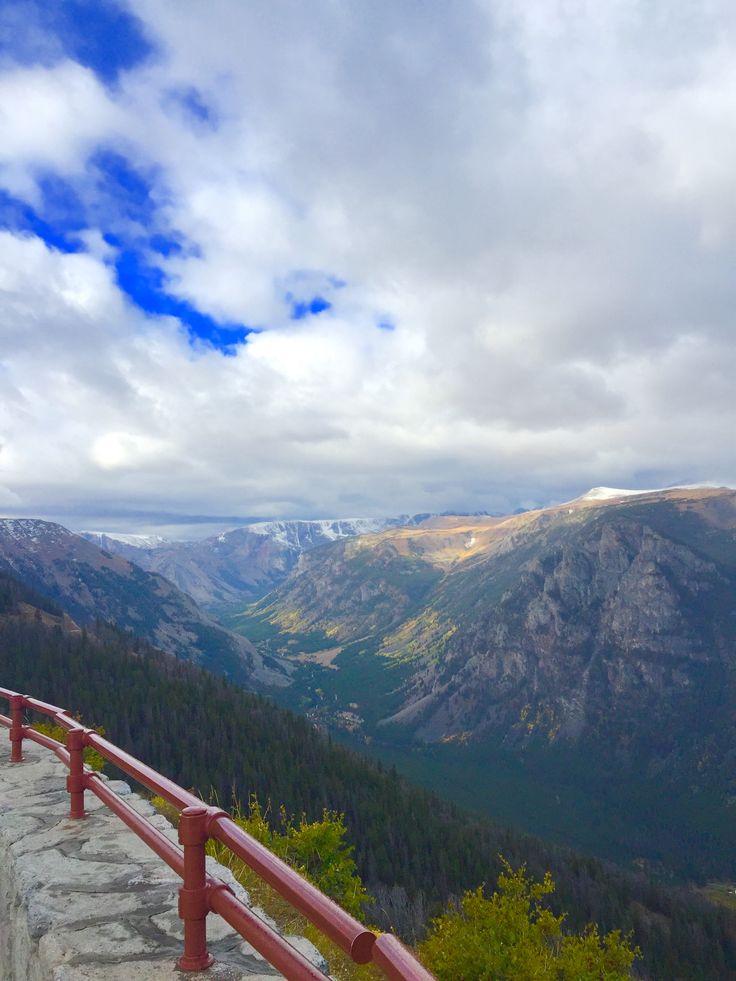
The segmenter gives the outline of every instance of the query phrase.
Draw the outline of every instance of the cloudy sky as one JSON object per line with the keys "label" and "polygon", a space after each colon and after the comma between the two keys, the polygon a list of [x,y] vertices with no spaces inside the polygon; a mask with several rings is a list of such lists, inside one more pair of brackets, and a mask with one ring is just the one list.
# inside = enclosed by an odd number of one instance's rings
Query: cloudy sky
{"label": "cloudy sky", "polygon": [[0,0],[0,513],[55,517],[70,525],[134,530],[258,516],[350,516],[453,509],[494,511],[564,500],[598,484],[639,487],[706,481],[736,483],[736,12],[732,0],[461,0],[59,0]]}

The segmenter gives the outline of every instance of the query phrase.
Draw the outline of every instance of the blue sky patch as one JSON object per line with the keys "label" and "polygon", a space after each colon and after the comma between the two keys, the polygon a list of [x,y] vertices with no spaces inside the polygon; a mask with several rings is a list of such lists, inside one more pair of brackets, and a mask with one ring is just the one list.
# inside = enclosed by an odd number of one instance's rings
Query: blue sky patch
{"label": "blue sky patch", "polygon": [[345,281],[333,275],[321,271],[308,269],[294,269],[277,284],[277,289],[283,290],[283,297],[290,308],[289,319],[300,320],[321,314],[333,308],[332,294],[346,285]]}
{"label": "blue sky patch", "polygon": [[154,45],[145,33],[142,22],[121,4],[112,0],[0,0],[0,54],[22,64],[41,64],[50,66],[66,57],[90,69],[107,85],[116,83],[121,72],[132,68],[149,58],[155,51]]}
{"label": "blue sky patch", "polygon": [[80,232],[88,227],[87,209],[80,195],[71,183],[50,172],[37,175],[37,185],[42,197],[40,212],[44,223],[56,233],[67,238],[73,239]]}
{"label": "blue sky patch", "polygon": [[[182,255],[185,251],[183,246],[181,237],[177,235],[154,234],[149,241],[149,245],[150,249],[160,255],[167,257],[175,255]],[[187,248],[187,253],[191,255],[192,250]]]}
{"label": "blue sky patch", "polygon": [[198,248],[177,231],[165,226],[158,203],[167,193],[156,186],[157,173],[146,173],[117,152],[101,147],[89,160],[86,180],[74,184],[52,173],[38,173],[37,182],[41,200],[37,208],[0,189],[0,228],[35,235],[56,250],[67,253],[85,251],[85,245],[79,233],[88,228],[97,229],[107,244],[117,251],[108,261],[114,269],[118,286],[132,302],[147,314],[178,318],[186,328],[192,343],[203,342],[230,357],[255,329],[239,323],[219,322],[190,303],[171,294],[166,272],[157,265],[157,258],[198,255]]}
{"label": "blue sky patch", "polygon": [[57,225],[42,218],[33,207],[0,189],[0,228],[32,234],[39,238],[52,248],[65,253],[73,253],[83,251],[84,247],[81,241],[72,233],[79,230],[78,223],[60,221]]}
{"label": "blue sky patch", "polygon": [[163,271],[157,267],[148,264],[140,253],[132,249],[122,249],[114,263],[118,285],[140,309],[152,315],[177,317],[186,327],[191,340],[203,341],[227,356],[235,355],[238,344],[242,344],[254,329],[241,324],[220,323],[210,316],[198,310],[191,304],[166,292],[167,279]]}
{"label": "blue sky patch", "polygon": [[323,312],[332,308],[332,304],[322,296],[316,296],[306,301],[296,300],[289,294],[287,294],[287,301],[291,303],[291,310],[290,319],[297,320],[303,319],[309,316],[315,316]]}
{"label": "blue sky patch", "polygon": [[141,169],[134,167],[126,157],[108,148],[100,148],[91,156],[88,167],[95,175],[97,208],[106,213],[105,217],[109,220],[116,218],[136,222],[147,227],[154,223],[159,204],[154,194],[154,190],[157,174],[152,169],[148,174],[144,174]]}

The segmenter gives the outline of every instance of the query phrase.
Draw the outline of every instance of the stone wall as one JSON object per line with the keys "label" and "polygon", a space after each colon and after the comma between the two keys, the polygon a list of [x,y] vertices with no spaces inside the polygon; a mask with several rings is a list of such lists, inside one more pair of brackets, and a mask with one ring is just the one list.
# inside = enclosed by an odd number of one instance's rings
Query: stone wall
{"label": "stone wall", "polygon": [[[66,769],[50,752],[25,741],[23,764],[10,764],[8,742],[0,740],[0,981],[180,981],[187,976],[174,967],[182,948],[182,928],[177,913],[178,877],[90,793],[85,794],[88,816],[79,822],[68,819],[69,800],[65,785]],[[207,972],[191,976],[214,981],[270,981],[281,976],[215,914],[208,915],[208,943],[217,963]],[[166,820],[122,781],[109,782],[133,807],[176,841],[176,832]],[[232,886],[246,902],[247,895],[227,870],[208,858],[209,870]],[[303,938],[288,939],[325,971],[320,954]]]}

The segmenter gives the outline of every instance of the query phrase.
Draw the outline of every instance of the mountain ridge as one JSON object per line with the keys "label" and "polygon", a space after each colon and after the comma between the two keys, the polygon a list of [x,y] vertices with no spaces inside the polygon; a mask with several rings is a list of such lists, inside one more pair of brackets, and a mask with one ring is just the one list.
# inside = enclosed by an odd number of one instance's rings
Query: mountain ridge
{"label": "mountain ridge", "polygon": [[416,526],[338,543],[305,554],[290,578],[231,622],[260,647],[295,662],[294,684],[277,697],[352,745],[360,745],[441,793],[451,786],[454,799],[544,836],[667,875],[736,879],[733,809],[736,795],[736,494],[732,489],[677,489],[601,501],[589,500],[503,518],[433,517]]}
{"label": "mountain ridge", "polygon": [[206,609],[217,610],[253,601],[282,581],[297,564],[302,552],[342,539],[380,530],[410,518],[403,516],[399,518],[373,519],[368,518],[295,520],[274,520],[254,522],[197,540],[176,542],[164,540],[149,546],[146,536],[120,535],[104,532],[81,532],[82,536],[115,554],[121,555],[148,571],[161,573]]}
{"label": "mountain ridge", "polygon": [[55,601],[71,618],[81,624],[90,623],[99,617],[130,631],[169,653],[210,666],[244,683],[257,684],[288,684],[288,674],[274,660],[262,658],[245,638],[233,635],[201,611],[193,600],[161,575],[147,572],[119,555],[113,555],[56,523],[33,519],[0,519],[0,569],[14,575],[31,587]]}
{"label": "mountain ridge", "polygon": [[[654,770],[670,764],[705,779],[708,773],[726,773],[729,755],[736,746],[736,491],[716,488],[677,488],[603,500],[585,498],[549,509],[500,518],[433,517],[410,529],[392,529],[305,554],[290,577],[243,617],[242,628],[247,636],[249,616],[291,635],[323,634],[325,647],[340,645],[358,665],[360,647],[374,652],[362,662],[379,690],[383,675],[392,694],[382,710],[374,692],[372,715],[385,731],[398,728],[421,742],[492,738],[509,748],[563,743],[599,745],[602,752],[632,761],[643,753]],[[360,694],[350,694],[346,675],[340,709],[363,715]],[[346,656],[332,656],[324,684],[335,686]],[[314,666],[311,684],[319,685],[322,675]]]}

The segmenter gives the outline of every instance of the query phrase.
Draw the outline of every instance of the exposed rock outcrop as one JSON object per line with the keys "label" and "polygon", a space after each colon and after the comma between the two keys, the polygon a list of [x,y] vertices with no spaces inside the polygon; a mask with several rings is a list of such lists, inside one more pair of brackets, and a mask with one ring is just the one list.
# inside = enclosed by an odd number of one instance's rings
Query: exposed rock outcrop
{"label": "exposed rock outcrop", "polygon": [[422,742],[489,740],[511,747],[584,746],[656,769],[675,764],[679,772],[703,774],[715,768],[725,773],[736,743],[736,493],[730,489],[683,489],[630,495],[587,496],[559,507],[502,518],[435,517],[413,528],[398,529],[319,550],[304,556],[298,570],[262,606],[261,614],[283,630],[295,632],[320,629],[347,645],[359,639],[386,658],[373,657],[369,670],[379,674],[401,661],[404,677],[400,704],[393,689],[381,724],[399,726]]}

